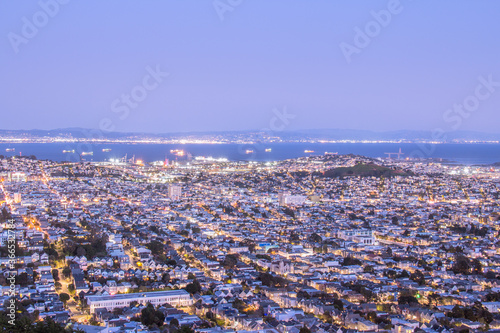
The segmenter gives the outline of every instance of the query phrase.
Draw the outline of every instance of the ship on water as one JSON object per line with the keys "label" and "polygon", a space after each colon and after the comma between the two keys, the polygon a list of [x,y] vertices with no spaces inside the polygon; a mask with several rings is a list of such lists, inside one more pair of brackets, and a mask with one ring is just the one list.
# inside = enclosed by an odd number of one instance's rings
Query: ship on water
{"label": "ship on water", "polygon": [[185,154],[184,150],[180,149],[173,149],[169,151],[171,152],[170,153],[176,156],[181,157],[185,155]]}
{"label": "ship on water", "polygon": [[108,148],[104,148],[103,147],[102,152],[109,152],[113,149]]}
{"label": "ship on water", "polygon": [[254,151],[250,149],[248,149],[244,152],[247,154],[251,154],[255,152]]}
{"label": "ship on water", "polygon": [[82,156],[93,155],[93,152],[82,152],[81,154]]}
{"label": "ship on water", "polygon": [[273,150],[271,148],[267,148],[266,147],[265,152],[270,152]]}
{"label": "ship on water", "polygon": [[61,152],[66,153],[75,153],[75,150],[64,150]]}
{"label": "ship on water", "polygon": [[312,150],[305,150],[304,153],[314,153],[314,151]]}
{"label": "ship on water", "polygon": [[15,150],[15,148],[8,148],[7,147],[6,152],[14,152]]}

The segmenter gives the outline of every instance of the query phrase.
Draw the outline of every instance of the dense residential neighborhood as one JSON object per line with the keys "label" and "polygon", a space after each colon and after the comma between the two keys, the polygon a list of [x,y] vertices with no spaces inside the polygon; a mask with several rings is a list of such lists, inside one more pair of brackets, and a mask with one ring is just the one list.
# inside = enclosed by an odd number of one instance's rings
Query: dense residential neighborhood
{"label": "dense residential neighborhood", "polygon": [[16,304],[15,317],[33,323],[50,323],[74,331],[92,332],[311,333],[379,332],[414,333],[495,331],[500,329],[500,219],[499,194],[500,168],[489,166],[461,166],[433,160],[374,159],[360,156],[327,154],[274,162],[232,162],[222,159],[200,158],[170,163],[114,162],[58,162],[27,157],[0,158],[0,271],[2,323],[10,321],[10,303]]}

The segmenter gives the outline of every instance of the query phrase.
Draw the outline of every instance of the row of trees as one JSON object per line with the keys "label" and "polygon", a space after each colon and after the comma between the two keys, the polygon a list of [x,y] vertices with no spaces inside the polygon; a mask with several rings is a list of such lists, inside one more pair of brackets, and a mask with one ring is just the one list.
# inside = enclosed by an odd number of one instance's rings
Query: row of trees
{"label": "row of trees", "polygon": [[457,255],[454,262],[452,266],[452,271],[456,274],[470,275],[471,274],[481,274],[482,272],[482,265],[478,258],[472,260],[462,255]]}
{"label": "row of trees", "polygon": [[[136,320],[149,327],[161,327],[164,325],[165,315],[161,311],[156,308],[149,302],[146,307],[142,309],[140,318],[133,318]],[[177,319],[172,319],[170,322],[169,332],[174,333],[195,333],[190,327],[184,325],[179,327],[179,323]]]}
{"label": "row of trees", "polygon": [[457,305],[451,311],[447,313],[447,316],[453,318],[462,318],[470,320],[479,322],[483,324],[490,324],[493,320],[493,316],[480,302],[476,302],[475,304],[471,306],[461,307]]}

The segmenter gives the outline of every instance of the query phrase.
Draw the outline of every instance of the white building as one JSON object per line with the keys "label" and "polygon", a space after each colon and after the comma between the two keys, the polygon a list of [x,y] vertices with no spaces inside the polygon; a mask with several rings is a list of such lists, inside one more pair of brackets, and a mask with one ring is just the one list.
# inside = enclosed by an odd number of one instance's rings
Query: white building
{"label": "white building", "polygon": [[354,241],[354,242],[363,244],[368,245],[372,245],[375,243],[375,239],[373,236],[372,230],[368,229],[361,228],[359,229],[339,230],[338,233],[338,238],[349,241]]}
{"label": "white building", "polygon": [[303,205],[305,202],[307,198],[306,196],[298,195],[290,195],[285,197],[285,204],[288,205]]}
{"label": "white building", "polygon": [[169,291],[148,292],[142,293],[135,293],[97,296],[87,296],[87,302],[90,307],[90,312],[94,313],[97,308],[105,308],[108,310],[112,310],[115,308],[119,308],[128,307],[134,300],[141,304],[145,304],[150,303],[155,306],[167,303],[175,307],[190,306],[193,302],[193,301],[189,293],[184,290],[171,290]]}
{"label": "white building", "polygon": [[278,194],[278,202],[280,206],[293,205],[300,205],[304,204],[307,198],[306,196],[298,195],[291,195],[290,192],[282,192]]}
{"label": "white building", "polygon": [[173,200],[179,200],[181,196],[182,192],[182,189],[180,185],[175,184],[171,184],[169,187],[168,191],[169,198]]}

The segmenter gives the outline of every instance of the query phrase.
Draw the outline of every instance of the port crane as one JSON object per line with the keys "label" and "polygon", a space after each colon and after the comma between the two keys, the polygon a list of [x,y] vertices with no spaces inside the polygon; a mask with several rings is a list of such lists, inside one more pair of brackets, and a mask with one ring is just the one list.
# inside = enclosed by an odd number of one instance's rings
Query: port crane
{"label": "port crane", "polygon": [[387,159],[392,159],[392,156],[395,155],[396,155],[398,160],[399,159],[402,157],[400,156],[405,154],[403,153],[402,152],[401,148],[399,148],[399,151],[394,153],[395,152],[389,152],[383,153],[387,155],[388,155]]}

